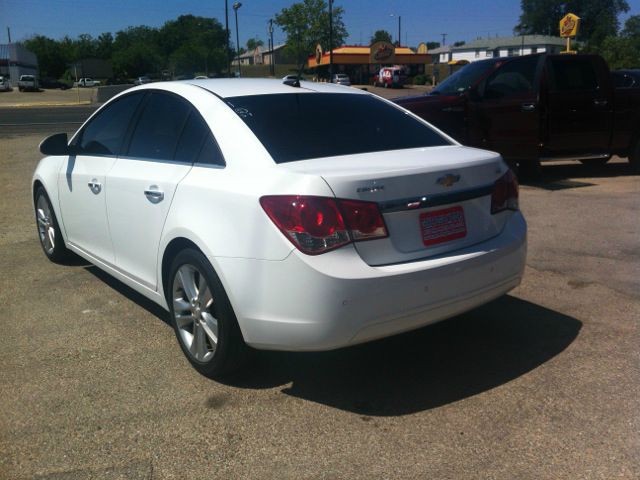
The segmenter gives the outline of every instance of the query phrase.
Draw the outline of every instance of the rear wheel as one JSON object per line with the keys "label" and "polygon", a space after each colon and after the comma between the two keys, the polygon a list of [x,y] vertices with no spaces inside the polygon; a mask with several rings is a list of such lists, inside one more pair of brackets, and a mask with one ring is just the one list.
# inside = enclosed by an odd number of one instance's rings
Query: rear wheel
{"label": "rear wheel", "polygon": [[630,153],[629,157],[629,161],[631,168],[634,173],[640,173],[640,139],[638,139],[635,144]]}
{"label": "rear wheel", "polygon": [[602,166],[609,162],[609,161],[611,157],[606,158],[586,159],[579,160],[583,165],[592,166]]}
{"label": "rear wheel", "polygon": [[185,355],[196,370],[207,377],[214,378],[233,372],[239,368],[247,357],[248,349],[242,337],[235,315],[222,285],[211,265],[201,252],[193,249],[186,249],[179,253],[173,261],[170,270],[167,294],[175,334]]}
{"label": "rear wheel", "polygon": [[41,246],[46,256],[52,261],[57,262],[61,262],[70,257],[71,253],[65,246],[59,226],[58,222],[48,196],[43,187],[39,186],[34,196],[35,204],[35,214],[39,238]]}

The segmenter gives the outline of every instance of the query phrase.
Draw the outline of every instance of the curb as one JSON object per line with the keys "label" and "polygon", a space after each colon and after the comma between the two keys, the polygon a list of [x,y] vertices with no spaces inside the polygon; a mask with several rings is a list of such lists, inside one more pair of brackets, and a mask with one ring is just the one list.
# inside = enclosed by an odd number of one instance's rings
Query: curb
{"label": "curb", "polygon": [[4,104],[0,104],[0,108],[18,108],[41,107],[47,107],[70,106],[83,106],[90,105],[93,103],[90,101],[83,101],[79,102],[42,102],[22,103]]}

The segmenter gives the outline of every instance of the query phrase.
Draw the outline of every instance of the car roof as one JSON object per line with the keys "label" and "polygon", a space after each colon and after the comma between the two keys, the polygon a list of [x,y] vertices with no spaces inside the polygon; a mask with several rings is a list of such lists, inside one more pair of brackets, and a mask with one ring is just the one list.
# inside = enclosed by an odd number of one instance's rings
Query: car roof
{"label": "car roof", "polygon": [[301,93],[311,93],[315,92],[328,93],[338,93],[367,94],[367,92],[358,89],[327,83],[300,81],[300,87],[296,87],[284,84],[281,79],[258,79],[237,78],[233,79],[216,79],[188,80],[173,82],[167,82],[163,84],[169,87],[171,83],[182,84],[190,84],[207,90],[219,97],[224,98],[243,96],[274,94]]}

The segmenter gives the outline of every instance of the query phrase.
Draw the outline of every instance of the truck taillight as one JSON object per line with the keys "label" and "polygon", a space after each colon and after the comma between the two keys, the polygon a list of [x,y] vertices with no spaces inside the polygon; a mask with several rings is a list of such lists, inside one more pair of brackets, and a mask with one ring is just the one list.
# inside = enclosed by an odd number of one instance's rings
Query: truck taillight
{"label": "truck taillight", "polygon": [[491,213],[495,214],[505,210],[519,210],[519,190],[517,178],[510,168],[506,173],[495,182],[491,200]]}
{"label": "truck taillight", "polygon": [[259,203],[273,222],[298,249],[307,254],[316,255],[330,251],[356,241],[369,240],[389,236],[377,203],[351,200],[344,200],[325,197],[294,195],[262,196]]}

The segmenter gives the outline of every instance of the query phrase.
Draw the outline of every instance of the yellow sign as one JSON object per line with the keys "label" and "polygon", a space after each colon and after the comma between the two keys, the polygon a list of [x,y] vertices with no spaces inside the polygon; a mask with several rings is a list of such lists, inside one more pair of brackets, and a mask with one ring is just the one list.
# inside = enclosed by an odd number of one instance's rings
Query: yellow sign
{"label": "yellow sign", "polygon": [[420,43],[417,48],[417,53],[420,54],[424,54],[428,53],[428,49],[427,45],[423,42],[424,43]]}
{"label": "yellow sign", "polygon": [[395,63],[395,46],[388,42],[381,41],[371,45],[370,50],[370,63],[375,64],[391,64]]}
{"label": "yellow sign", "polygon": [[561,19],[559,24],[560,36],[564,38],[574,37],[577,35],[580,23],[580,17],[577,16],[569,12],[566,16]]}

